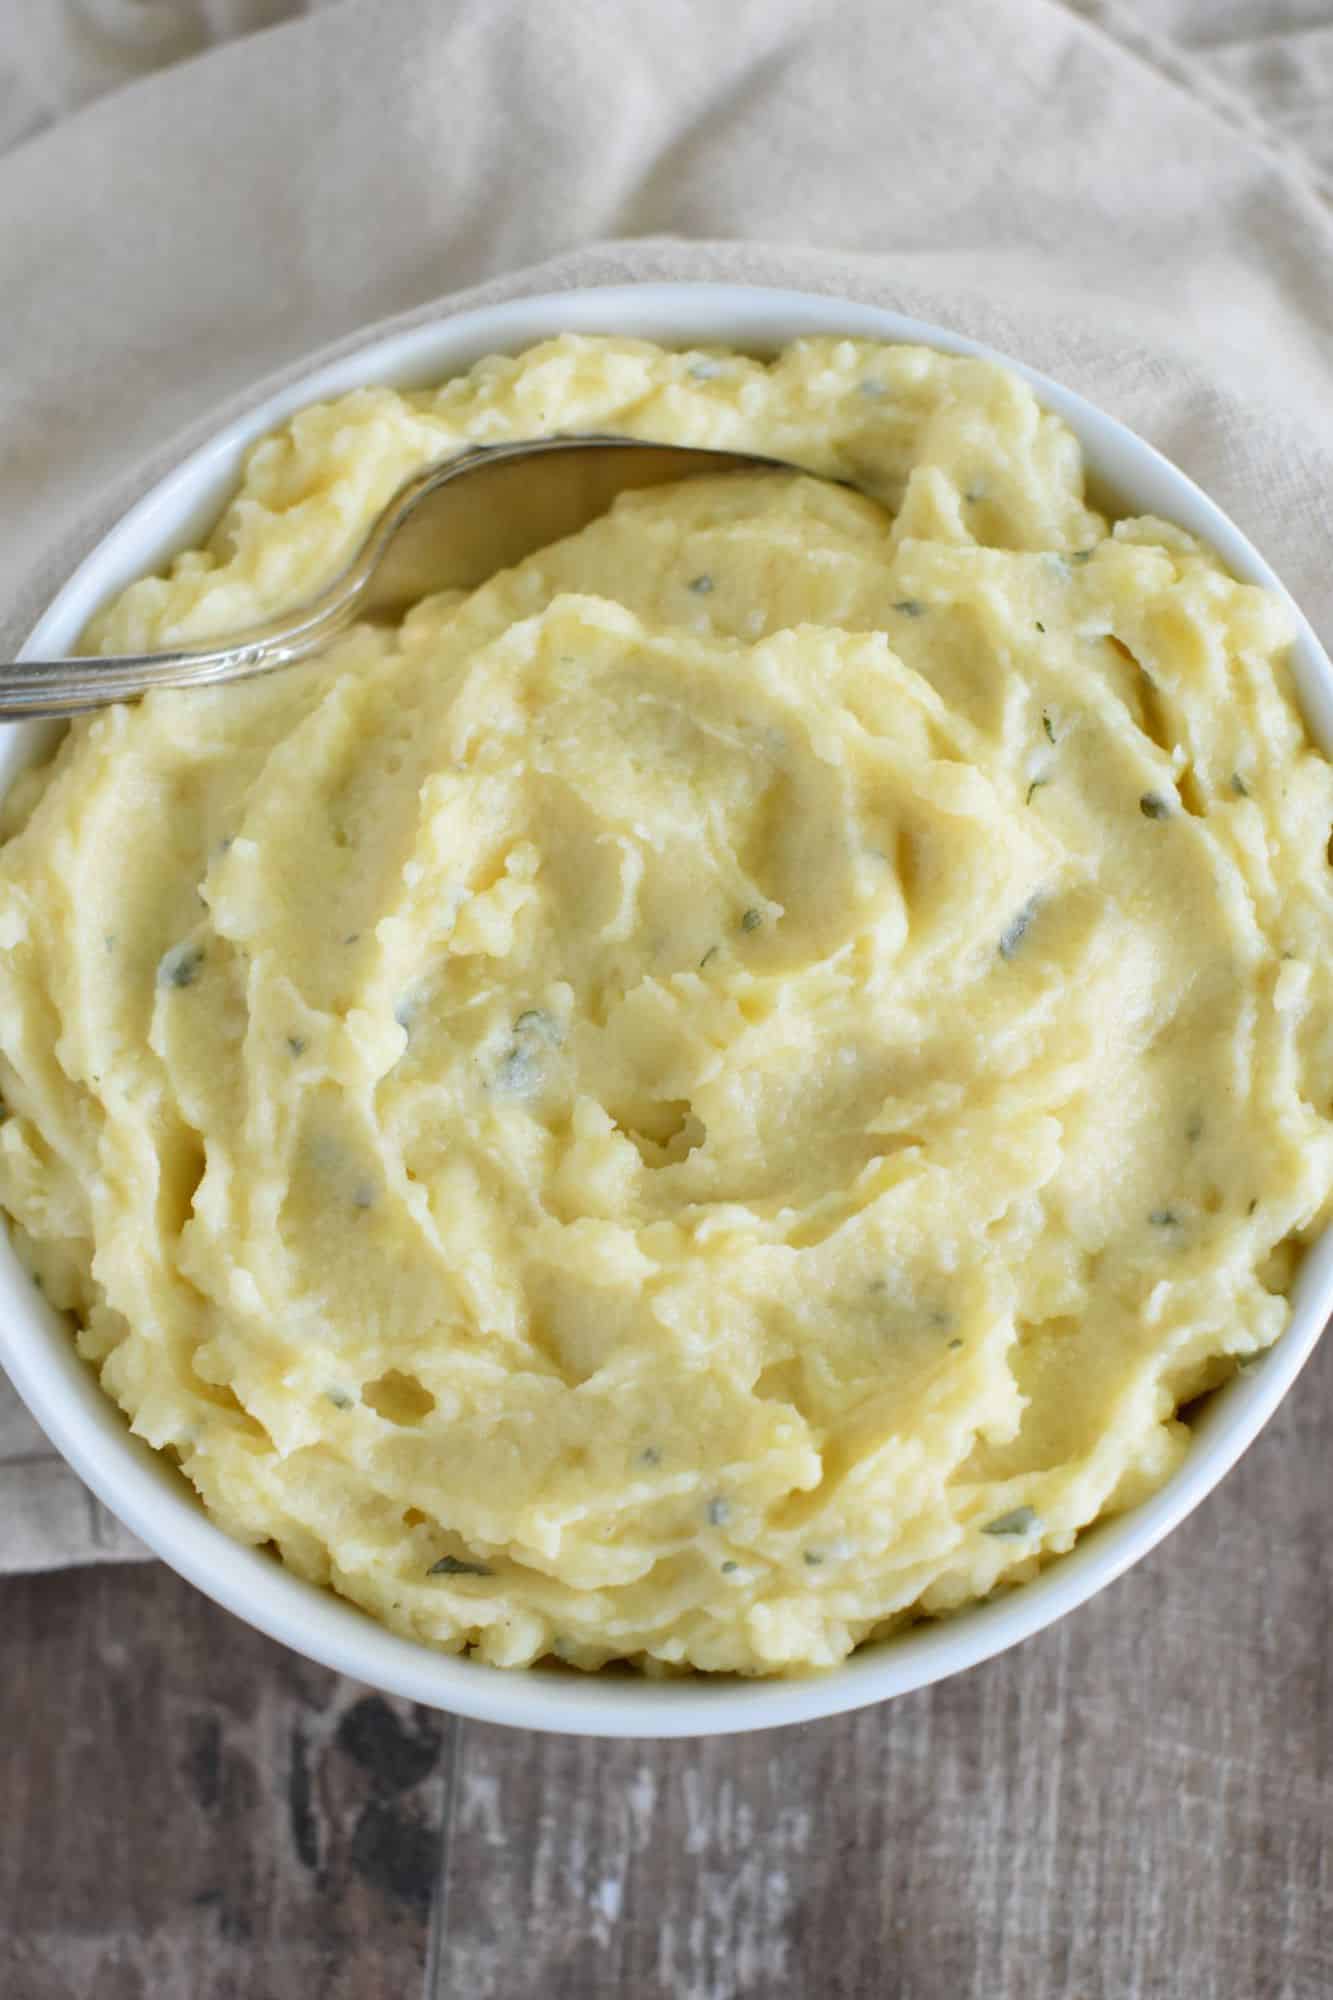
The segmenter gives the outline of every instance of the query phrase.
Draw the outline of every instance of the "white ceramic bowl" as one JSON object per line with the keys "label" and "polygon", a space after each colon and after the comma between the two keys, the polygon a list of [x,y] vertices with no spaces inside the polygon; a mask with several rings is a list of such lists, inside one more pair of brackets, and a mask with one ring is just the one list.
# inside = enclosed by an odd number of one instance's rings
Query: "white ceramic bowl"
{"label": "white ceramic bowl", "polygon": [[[331,1668],[410,1699],[490,1721],[585,1734],[679,1736],[747,1730],[821,1717],[922,1687],[1012,1646],[1086,1600],[1147,1552],[1205,1496],[1258,1433],[1308,1357],[1333,1306],[1332,1229],[1306,1258],[1293,1294],[1291,1323],[1270,1354],[1212,1397],[1194,1425],[1194,1444],[1180,1469],[1150,1501],[1091,1530],[1035,1580],[1004,1596],[865,1648],[836,1670],[816,1678],[753,1681],[702,1676],[662,1681],[541,1669],[515,1673],[440,1654],[385,1630],[355,1607],[287,1572],[268,1556],[236,1544],[209,1520],[180,1475],[136,1438],[74,1351],[66,1324],[46,1306],[0,1232],[0,1360],[50,1439],[107,1506],[179,1573],[262,1631]],[[370,383],[426,387],[491,352],[516,351],[560,331],[615,332],[678,346],[709,342],[768,352],[803,334],[848,334],[975,354],[989,351],[941,328],[849,301],[787,291],[708,284],[652,284],[538,297],[381,334],[253,406],[145,496],[81,565],[34,630],[24,652],[33,658],[68,651],[91,612],[122,586],[205,534],[239,477],[243,448],[301,406]],[[1011,361],[1080,438],[1093,482],[1125,511],[1161,514],[1207,539],[1242,579],[1282,588],[1252,545],[1203,493],[1150,446],[1070,391]],[[1293,661],[1297,689],[1313,736],[1333,755],[1333,667],[1303,619]],[[34,753],[43,725],[0,728],[0,790]]]}

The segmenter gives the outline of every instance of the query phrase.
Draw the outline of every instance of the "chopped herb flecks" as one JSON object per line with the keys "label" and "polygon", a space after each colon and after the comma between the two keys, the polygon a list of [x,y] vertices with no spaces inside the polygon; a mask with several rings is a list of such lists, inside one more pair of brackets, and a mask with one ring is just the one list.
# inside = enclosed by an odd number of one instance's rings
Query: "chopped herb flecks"
{"label": "chopped herb flecks", "polygon": [[1021,1505],[986,1524],[981,1529],[982,1533],[996,1537],[1025,1536],[1041,1527],[1041,1522],[1034,1509],[1028,1505]]}
{"label": "chopped herb flecks", "polygon": [[1036,630],[1044,635],[1046,632],[1046,628],[1044,624],[1041,620],[1036,620],[1035,623]]}
{"label": "chopped herb flecks", "polygon": [[286,1040],[288,1048],[293,1057],[298,1057],[305,1053],[307,1046],[305,1038],[297,1035],[288,1035]]}
{"label": "chopped herb flecks", "polygon": [[1000,956],[1007,961],[1013,958],[1027,933],[1039,907],[1039,899],[1034,896],[1015,914],[1001,936],[998,947]]}
{"label": "chopped herb flecks", "polygon": [[325,1392],[326,1398],[334,1407],[340,1410],[346,1410],[352,1406],[353,1398],[343,1390],[329,1390]]}
{"label": "chopped herb flecks", "polygon": [[711,575],[704,573],[696,576],[689,581],[688,588],[691,592],[697,595],[708,595],[714,590],[714,580]]}
{"label": "chopped herb flecks", "polygon": [[817,1567],[822,1565],[825,1560],[824,1554],[820,1551],[812,1549],[808,1549],[803,1552],[803,1562],[810,1567]]}
{"label": "chopped herb flecks", "polygon": [[739,1566],[738,1562],[733,1559],[729,1559],[722,1562],[720,1569],[722,1574],[730,1574],[734,1573],[738,1570]]}
{"label": "chopped herb flecks", "polygon": [[502,1095],[525,1096],[535,1093],[540,1086],[541,1078],[540,1066],[531,1048],[514,1043],[507,1051],[498,1064],[495,1074],[495,1087]]}
{"label": "chopped herb flecks", "polygon": [[1239,772],[1233,772],[1230,781],[1232,791],[1237,797],[1245,798],[1250,796],[1249,786]]}
{"label": "chopped herb flecks", "polygon": [[699,969],[704,969],[717,954],[722,947],[718,944],[713,944],[705,953],[699,962]]}
{"label": "chopped herb flecks", "polygon": [[1148,1218],[1149,1224],[1154,1227],[1163,1228],[1172,1228],[1180,1225],[1180,1218],[1176,1212],[1169,1208],[1163,1207],[1150,1212]]}
{"label": "chopped herb flecks", "polygon": [[918,618],[924,615],[926,607],[920,600],[908,598],[894,603],[893,607],[894,611],[909,618]]}
{"label": "chopped herb flecks", "polygon": [[965,1345],[961,1337],[955,1337],[947,1343],[949,1350],[959,1350]]}
{"label": "chopped herb flecks", "polygon": [[487,1577],[494,1573],[487,1565],[466,1561],[451,1555],[445,1555],[433,1564],[427,1572],[427,1576],[446,1575],[469,1575]]}
{"label": "chopped herb flecks", "polygon": [[1171,806],[1168,800],[1159,793],[1149,792],[1141,796],[1139,803],[1141,813],[1147,818],[1153,820],[1161,820],[1171,817]]}
{"label": "chopped herb flecks", "polygon": [[514,1024],[514,1039],[499,1063],[495,1075],[495,1088],[503,1094],[528,1097],[541,1089],[543,1081],[543,1063],[546,1050],[560,1044],[560,1029],[551,1016],[538,1009],[529,1009],[517,1017]]}
{"label": "chopped herb flecks", "polygon": [[527,1009],[516,1017],[514,1024],[515,1035],[519,1037],[534,1036],[552,1047],[560,1045],[561,1037],[559,1027],[551,1015],[540,1009]]}
{"label": "chopped herb flecks", "polygon": [[1030,805],[1036,791],[1050,784],[1050,777],[1044,774],[1039,774],[1030,781],[1025,796],[1025,804]]}
{"label": "chopped herb flecks", "polygon": [[745,911],[741,920],[741,927],[744,932],[751,933],[757,930],[763,924],[763,913],[757,908],[750,908]]}
{"label": "chopped herb flecks", "polygon": [[1069,560],[1073,565],[1084,565],[1091,561],[1094,553],[1092,548],[1075,551],[1070,553]]}
{"label": "chopped herb flecks", "polygon": [[187,944],[175,946],[163,955],[158,967],[157,980],[159,986],[177,989],[187,988],[194,983],[205,960],[205,952],[202,946]]}
{"label": "chopped herb flecks", "polygon": [[661,1452],[656,1446],[647,1446],[639,1454],[641,1463],[655,1466],[661,1462]]}

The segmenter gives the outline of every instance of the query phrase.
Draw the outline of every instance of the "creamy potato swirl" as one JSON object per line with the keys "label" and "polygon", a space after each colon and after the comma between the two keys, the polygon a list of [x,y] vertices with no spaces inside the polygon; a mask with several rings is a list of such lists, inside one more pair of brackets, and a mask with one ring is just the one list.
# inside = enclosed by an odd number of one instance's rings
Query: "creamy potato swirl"
{"label": "creamy potato swirl", "polygon": [[508,1666],[543,1658],[766,1673],[833,1666],[865,1637],[1024,1579],[1090,1522],[1155,1489],[1187,1448],[1179,1406],[1277,1337],[1298,1245],[1327,1217],[1333,1172],[1328,763],[1311,748],[1285,681],[1286,614],[1173,526],[1092,512],[1074,439],[1007,371],[918,349],[810,339],[770,362],[570,336],[417,395],[370,389],[304,412],[258,447],[209,545],[130,589],[95,622],[92,646],[126,651],[233,628],[305,596],[330,574],[404,475],[469,443],[587,428],[762,450],[861,485],[860,494],[797,475],[706,478],[640,495],[473,593],[427,599],[395,630],[358,627],[318,662],[231,690],[165,694],[74,724],[51,761],[12,788],[0,861],[0,1194],[28,1259],[137,1433],[174,1457],[218,1521],[407,1634]]}

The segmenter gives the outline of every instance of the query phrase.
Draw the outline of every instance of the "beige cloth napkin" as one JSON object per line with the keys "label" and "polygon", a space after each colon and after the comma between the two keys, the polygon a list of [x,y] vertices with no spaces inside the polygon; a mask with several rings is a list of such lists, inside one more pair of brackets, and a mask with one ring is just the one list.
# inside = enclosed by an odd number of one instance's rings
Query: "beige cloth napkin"
{"label": "beige cloth napkin", "polygon": [[[462,286],[464,303],[631,278],[694,277],[801,285],[906,309],[979,335],[1059,376],[1144,432],[1195,475],[1268,552],[1326,636],[1333,635],[1328,496],[1333,492],[1333,214],[1324,198],[1333,58],[1317,24],[1323,116],[1284,124],[1273,116],[1272,48],[1305,41],[1297,0],[1226,0],[1218,11],[1261,43],[1264,19],[1281,17],[1257,95],[1201,42],[1204,0],[957,0],[930,8],[909,0],[569,0],[341,1],[108,93],[0,158],[0,647],[16,644],[55,585],[125,501],[259,380],[387,315],[419,315]],[[53,1456],[8,1391],[0,1388],[0,1572],[143,1553]],[[281,0],[228,0],[260,21],[283,11]]]}

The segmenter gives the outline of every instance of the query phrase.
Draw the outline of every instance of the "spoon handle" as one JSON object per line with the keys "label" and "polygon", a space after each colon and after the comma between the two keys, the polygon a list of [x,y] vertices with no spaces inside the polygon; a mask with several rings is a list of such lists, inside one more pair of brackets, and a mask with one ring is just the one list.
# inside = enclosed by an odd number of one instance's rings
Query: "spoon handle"
{"label": "spoon handle", "polygon": [[253,677],[294,663],[325,646],[352,620],[355,598],[350,594],[307,607],[297,614],[252,629],[228,642],[168,652],[110,657],[86,656],[43,661],[0,662],[0,721],[68,716],[139,696],[163,687],[200,687]]}

